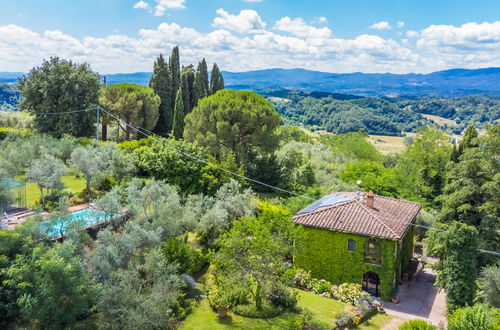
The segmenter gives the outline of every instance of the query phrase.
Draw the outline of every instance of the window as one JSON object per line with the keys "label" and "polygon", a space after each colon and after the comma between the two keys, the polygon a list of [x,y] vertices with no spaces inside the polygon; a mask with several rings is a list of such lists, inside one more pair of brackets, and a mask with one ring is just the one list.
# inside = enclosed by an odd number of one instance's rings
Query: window
{"label": "window", "polygon": [[365,263],[376,264],[381,264],[381,252],[380,243],[375,240],[371,239],[365,243],[365,247],[364,260]]}
{"label": "window", "polygon": [[356,246],[356,241],[352,240],[353,239],[349,239],[347,243],[347,247],[349,252],[355,252]]}

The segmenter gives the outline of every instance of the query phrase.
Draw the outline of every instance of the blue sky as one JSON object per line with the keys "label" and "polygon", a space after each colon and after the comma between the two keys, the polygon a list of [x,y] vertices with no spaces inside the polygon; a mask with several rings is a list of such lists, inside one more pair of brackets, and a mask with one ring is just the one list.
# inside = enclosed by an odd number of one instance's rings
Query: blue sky
{"label": "blue sky", "polygon": [[281,0],[95,0],[78,1],[58,0],[25,0],[11,1],[1,0],[0,5],[0,71],[25,71],[50,56],[57,55],[80,62],[87,61],[100,73],[150,71],[154,58],[159,52],[168,53],[173,45],[179,44],[184,63],[195,62],[204,57],[219,64],[223,70],[240,71],[278,67],[293,68],[298,67],[333,72],[425,72],[458,67],[474,68],[500,65],[500,1],[486,0],[471,1],[457,0],[318,0],[311,1]]}

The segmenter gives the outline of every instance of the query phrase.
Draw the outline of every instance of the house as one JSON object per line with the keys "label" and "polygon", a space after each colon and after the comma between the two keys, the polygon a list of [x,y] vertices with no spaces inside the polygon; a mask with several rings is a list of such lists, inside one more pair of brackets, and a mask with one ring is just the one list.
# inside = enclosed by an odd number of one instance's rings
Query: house
{"label": "house", "polygon": [[324,279],[336,284],[347,283],[361,283],[364,290],[376,296],[380,296],[382,300],[389,301],[398,285],[402,272],[411,260],[413,251],[414,226],[411,225],[422,206],[418,203],[380,196],[372,193],[350,192],[335,192],[322,198],[305,208],[293,217],[293,222],[303,228],[304,236],[298,245],[294,261],[295,266],[311,271],[312,277]]}

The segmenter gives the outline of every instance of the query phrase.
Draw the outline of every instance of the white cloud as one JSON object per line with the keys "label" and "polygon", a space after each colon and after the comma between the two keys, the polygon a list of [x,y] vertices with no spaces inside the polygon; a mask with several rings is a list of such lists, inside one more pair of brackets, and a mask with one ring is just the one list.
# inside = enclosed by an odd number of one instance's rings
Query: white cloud
{"label": "white cloud", "polygon": [[406,32],[407,37],[416,37],[420,34],[416,31],[410,30]]}
{"label": "white cloud", "polygon": [[389,29],[391,28],[390,24],[386,21],[379,21],[381,22],[374,23],[374,24],[370,26],[370,28],[380,30]]}
{"label": "white cloud", "polygon": [[290,33],[301,38],[316,39],[316,40],[328,38],[331,36],[332,32],[329,28],[325,27],[319,28],[314,27],[306,24],[302,18],[297,18],[291,19],[290,17],[286,16],[277,21],[273,29],[280,31]]}
{"label": "white cloud", "polygon": [[405,22],[402,21],[398,21],[396,24],[397,27],[399,28],[403,28],[405,26]]}
{"label": "white cloud", "polygon": [[322,16],[323,17],[320,17],[317,19],[319,23],[325,24],[328,23],[328,19],[326,17]]}
{"label": "white cloud", "polygon": [[154,8],[156,9],[154,15],[157,16],[162,16],[164,15],[166,10],[169,9],[182,9],[186,8],[184,4],[186,0],[156,0],[157,4],[158,3],[156,7]]}
{"label": "white cloud", "polygon": [[244,34],[247,33],[258,33],[263,32],[266,26],[266,22],[263,22],[258,13],[254,10],[249,9],[241,10],[238,15],[233,15],[228,13],[224,9],[220,8],[216,12],[219,16],[214,19],[213,24],[214,27],[218,27],[229,30]]}
{"label": "white cloud", "polygon": [[134,4],[133,8],[136,9],[145,9],[149,8],[149,4],[146,2],[142,0]]}
{"label": "white cloud", "polygon": [[[455,67],[474,67],[500,66],[500,23],[470,23],[459,26],[430,26],[415,34],[416,43],[403,39],[398,41],[368,34],[363,34],[350,39],[334,37],[329,29],[318,28],[308,25],[301,19],[282,18],[273,30],[265,29],[265,25],[258,15],[241,26],[234,23],[218,26],[210,32],[203,32],[171,22],[163,22],[153,29],[142,29],[134,36],[115,34],[102,37],[87,36],[82,38],[76,38],[61,31],[50,30],[40,33],[15,25],[0,26],[0,71],[27,71],[32,67],[40,64],[45,57],[57,56],[79,62],[87,62],[100,73],[151,71],[154,59],[160,53],[167,53],[174,45],[180,45],[182,64],[195,63],[205,56],[209,62],[216,61],[224,71],[242,71],[275,67],[290,68],[302,67],[308,69],[335,72],[427,72]],[[230,15],[244,20],[241,15]],[[244,35],[239,31],[247,31]]]}

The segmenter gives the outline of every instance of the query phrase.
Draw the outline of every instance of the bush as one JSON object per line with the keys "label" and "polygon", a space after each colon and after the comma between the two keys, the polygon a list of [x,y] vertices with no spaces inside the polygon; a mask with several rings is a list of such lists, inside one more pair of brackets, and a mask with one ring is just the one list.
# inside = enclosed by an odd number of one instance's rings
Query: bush
{"label": "bush", "polygon": [[332,290],[332,283],[323,279],[319,280],[318,279],[314,279],[311,283],[312,288],[311,291],[316,294],[324,296],[330,299],[333,295]]}
{"label": "bush", "polygon": [[171,239],[167,240],[163,249],[163,253],[167,262],[173,264],[178,264],[180,273],[187,273],[192,274],[200,270],[206,263],[206,259],[200,251],[191,248],[188,243],[182,241],[176,238]]}
{"label": "bush", "polygon": [[301,269],[294,268],[293,271],[295,272],[291,280],[293,286],[299,288],[309,290],[312,288],[312,280],[311,273],[312,272]]}
{"label": "bush", "polygon": [[267,296],[270,302],[276,307],[282,307],[286,309],[292,309],[296,307],[297,301],[297,293],[293,291],[291,292],[289,289],[282,285],[277,284],[273,284],[270,290],[267,292]]}
{"label": "bush", "polygon": [[353,304],[361,298],[362,293],[362,289],[360,284],[346,283],[344,283],[337,287],[334,286],[332,291],[334,296],[341,301],[344,302]]}
{"label": "bush", "polygon": [[399,328],[399,330],[436,330],[439,329],[435,326],[423,320],[411,320],[402,324]]}
{"label": "bush", "polygon": [[471,307],[459,308],[448,317],[448,330],[467,330],[471,329],[478,330],[489,330],[493,321],[492,314],[492,310],[485,304],[477,304]]}

